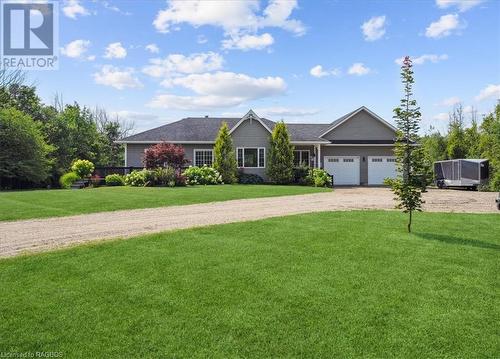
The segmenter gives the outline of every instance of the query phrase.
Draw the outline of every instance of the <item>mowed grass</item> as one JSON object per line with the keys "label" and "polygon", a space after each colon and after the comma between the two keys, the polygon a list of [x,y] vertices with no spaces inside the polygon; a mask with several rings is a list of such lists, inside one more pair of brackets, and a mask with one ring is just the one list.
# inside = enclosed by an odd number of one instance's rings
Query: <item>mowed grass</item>
{"label": "mowed grass", "polygon": [[83,246],[44,254],[0,260],[2,291],[0,298],[0,352],[57,351],[70,358],[104,357],[235,358],[292,357],[315,358],[491,358],[499,356],[499,322],[500,220],[498,215],[479,215],[424,213],[415,215],[414,234],[405,233],[405,216],[397,212],[355,211],[310,214],[173,232]]}
{"label": "mowed grass", "polygon": [[218,186],[194,186],[170,188],[164,187],[104,187],[92,189],[76,190],[43,190],[6,192],[0,193],[0,221],[61,216],[108,211],[192,204],[236,199],[280,196],[313,193],[327,191],[332,189],[301,186],[253,185],[220,185]]}

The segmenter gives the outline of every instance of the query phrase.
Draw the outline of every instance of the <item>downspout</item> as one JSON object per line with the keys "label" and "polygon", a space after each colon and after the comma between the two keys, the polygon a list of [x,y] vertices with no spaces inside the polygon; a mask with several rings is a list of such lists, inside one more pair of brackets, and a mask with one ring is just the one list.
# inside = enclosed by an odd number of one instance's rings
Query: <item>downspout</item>
{"label": "downspout", "polygon": [[318,144],[318,168],[321,168],[321,144]]}
{"label": "downspout", "polygon": [[124,167],[128,167],[127,162],[128,164],[127,153],[128,155],[127,150],[127,143],[125,143],[124,146]]}

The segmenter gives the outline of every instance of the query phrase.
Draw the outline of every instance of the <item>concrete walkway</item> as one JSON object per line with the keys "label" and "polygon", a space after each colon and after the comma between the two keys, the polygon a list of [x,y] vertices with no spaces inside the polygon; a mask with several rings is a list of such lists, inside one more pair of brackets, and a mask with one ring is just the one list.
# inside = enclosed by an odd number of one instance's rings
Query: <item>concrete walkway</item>
{"label": "concrete walkway", "polygon": [[[201,204],[109,212],[43,219],[0,222],[0,257],[8,257],[30,252],[35,252],[97,240],[121,237],[128,237],[163,231],[267,218],[287,215],[325,211],[363,209],[394,209],[393,195],[387,188],[338,188],[334,192],[280,197],[239,200]],[[489,193],[443,190],[431,190],[426,196],[426,210],[452,212],[497,212],[494,201],[496,194]]]}

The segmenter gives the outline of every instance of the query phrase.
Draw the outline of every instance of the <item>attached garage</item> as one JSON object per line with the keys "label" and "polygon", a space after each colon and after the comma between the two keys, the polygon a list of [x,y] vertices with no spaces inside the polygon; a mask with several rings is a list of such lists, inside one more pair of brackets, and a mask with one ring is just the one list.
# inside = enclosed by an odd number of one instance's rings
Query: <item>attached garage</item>
{"label": "attached garage", "polygon": [[368,156],[368,185],[382,185],[385,178],[396,178],[396,164],[394,156]]}
{"label": "attached garage", "polygon": [[333,175],[335,185],[360,185],[360,156],[324,156],[324,168],[328,173]]}

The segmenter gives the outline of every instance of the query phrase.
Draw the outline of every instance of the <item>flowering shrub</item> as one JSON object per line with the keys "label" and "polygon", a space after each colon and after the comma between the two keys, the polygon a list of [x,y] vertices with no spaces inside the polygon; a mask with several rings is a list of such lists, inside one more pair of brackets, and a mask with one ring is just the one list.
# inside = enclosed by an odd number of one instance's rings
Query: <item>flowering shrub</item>
{"label": "flowering shrub", "polygon": [[70,188],[73,183],[80,179],[80,177],[74,172],[68,172],[60,177],[59,182],[62,188],[66,188],[64,189]]}
{"label": "flowering shrub", "polygon": [[154,170],[154,174],[155,178],[154,180],[154,184],[159,185],[173,187],[176,185],[176,172],[174,168],[172,167],[167,167],[163,168],[159,167]]}
{"label": "flowering shrub", "polygon": [[197,185],[195,184],[205,185],[222,184],[222,178],[218,171],[211,167],[204,166],[202,167],[191,166],[185,170],[183,174],[187,179],[187,183],[191,185]]}
{"label": "flowering shrub", "polygon": [[88,177],[93,173],[94,169],[95,168],[93,163],[87,160],[75,160],[71,166],[71,170],[77,174],[80,178],[84,178]]}
{"label": "flowering shrub", "polygon": [[152,169],[161,167],[166,166],[173,167],[174,169],[179,170],[189,162],[189,161],[185,159],[185,152],[183,146],[177,145],[163,142],[152,146],[145,150],[143,161],[144,165],[147,169]]}
{"label": "flowering shrub", "polygon": [[124,179],[125,184],[131,186],[137,187],[141,187],[150,186],[154,184],[154,180],[155,176],[153,171],[147,170],[143,169],[145,170],[137,171],[133,171],[125,176]]}
{"label": "flowering shrub", "polygon": [[121,186],[125,185],[124,177],[118,174],[110,174],[105,177],[105,181],[106,185],[111,186]]}
{"label": "flowering shrub", "polygon": [[307,177],[307,182],[311,185],[315,186],[316,187],[323,187],[331,185],[331,177],[325,170],[321,169],[313,168],[315,169],[312,169]]}

